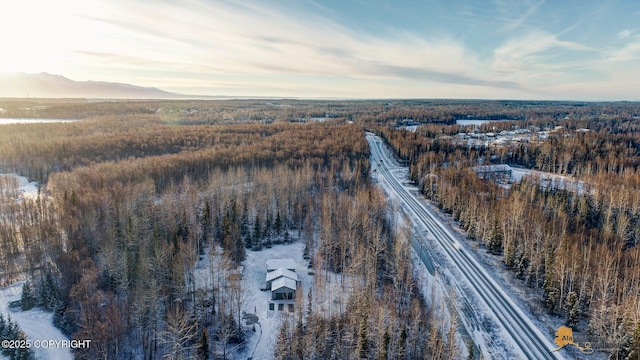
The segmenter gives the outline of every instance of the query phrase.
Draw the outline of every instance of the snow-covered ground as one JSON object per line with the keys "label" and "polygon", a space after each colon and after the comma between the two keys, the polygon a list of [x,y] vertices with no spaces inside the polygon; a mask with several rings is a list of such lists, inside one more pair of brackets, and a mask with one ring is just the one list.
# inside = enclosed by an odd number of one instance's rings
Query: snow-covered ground
{"label": "snow-covered ground", "polygon": [[511,167],[512,173],[512,180],[515,182],[520,182],[525,176],[537,178],[540,180],[540,185],[545,188],[558,189],[579,192],[577,193],[582,193],[586,190],[586,186],[584,182],[571,177],[529,169],[516,167]]}
{"label": "snow-covered ground", "polygon": [[[246,312],[254,314],[258,317],[258,325],[255,333],[248,341],[246,348],[246,356],[255,359],[272,359],[279,328],[283,316],[294,316],[285,307],[285,311],[269,310],[268,305],[271,298],[271,290],[264,291],[260,290],[265,285],[266,267],[266,261],[270,259],[292,258],[296,263],[296,271],[298,278],[302,285],[303,293],[306,294],[313,281],[312,276],[308,274],[309,269],[307,269],[308,261],[303,259],[304,242],[295,242],[290,244],[275,245],[271,248],[265,248],[260,251],[248,251],[246,259],[243,263],[244,267],[244,277],[248,291],[246,306]],[[296,294],[297,297],[304,296],[303,294]]]}
{"label": "snow-covered ground", "polygon": [[[246,258],[243,264],[243,276],[244,285],[247,291],[246,301],[243,310],[246,314],[257,316],[258,321],[255,327],[255,334],[250,328],[246,334],[248,338],[242,350],[232,351],[237,359],[247,358],[251,357],[256,360],[267,360],[272,359],[280,324],[285,317],[294,317],[299,309],[295,309],[292,314],[285,305],[284,311],[279,311],[276,306],[275,310],[269,310],[268,304],[271,298],[271,291],[260,290],[265,286],[266,268],[266,260],[290,258],[296,262],[296,271],[300,284],[296,298],[302,300],[295,305],[306,309],[306,304],[309,288],[313,286],[313,296],[321,306],[326,307],[325,311],[338,311],[343,308],[343,301],[333,302],[332,291],[319,291],[316,286],[315,276],[310,268],[308,269],[309,260],[302,259],[305,246],[304,241],[298,240],[288,244],[274,245],[270,248],[265,248],[259,251],[247,250]],[[209,287],[212,281],[209,269],[211,265],[210,256],[220,256],[207,253],[200,261],[196,269],[196,283],[199,288]],[[327,284],[334,286],[341,286],[342,277],[334,274],[322,274],[328,279]]]}
{"label": "snow-covered ground", "polygon": [[505,164],[501,164],[497,165],[487,165],[474,167],[474,171],[494,171],[490,168],[496,168],[496,171],[510,171],[509,184],[502,184],[506,188],[510,188],[510,183],[516,183],[520,182],[525,178],[536,179],[542,188],[549,189],[557,189],[570,191],[574,191],[580,194],[584,193],[588,189],[584,181],[568,176],[551,173],[525,168],[512,166]]}
{"label": "snow-covered ground", "polygon": [[4,181],[0,181],[0,184],[11,187],[16,186],[15,190],[14,188],[5,189],[7,188],[0,189],[3,191],[16,191],[18,198],[24,197],[33,198],[37,197],[38,194],[39,184],[38,182],[30,182],[26,177],[15,174],[0,174]]}
{"label": "snow-covered ground", "polygon": [[7,287],[0,289],[0,311],[6,319],[9,316],[18,323],[21,328],[26,334],[29,341],[34,344],[33,348],[37,359],[42,360],[62,360],[73,359],[70,348],[57,347],[37,348],[34,346],[45,341],[56,341],[69,340],[61,331],[53,326],[52,321],[52,314],[39,309],[34,309],[27,311],[21,311],[18,309],[9,309],[9,303],[20,299],[24,282],[17,282]]}
{"label": "snow-covered ground", "polygon": [[[45,359],[57,360],[72,359],[71,351],[67,348],[57,347],[51,347],[45,348],[41,346],[38,348],[35,347],[44,341],[48,341],[69,340],[61,331],[53,326],[52,319],[52,314],[36,308],[28,311],[22,311],[18,309],[9,308],[10,302],[20,300],[24,282],[20,281],[0,289],[0,312],[5,318],[10,317],[17,322],[26,335],[28,340],[34,345],[33,348],[37,359]],[[0,174],[4,179],[0,183],[13,188],[7,189],[0,189],[16,196],[16,201],[20,201],[24,198],[35,198],[38,194],[39,183],[33,182],[29,182],[27,178],[14,174]]]}

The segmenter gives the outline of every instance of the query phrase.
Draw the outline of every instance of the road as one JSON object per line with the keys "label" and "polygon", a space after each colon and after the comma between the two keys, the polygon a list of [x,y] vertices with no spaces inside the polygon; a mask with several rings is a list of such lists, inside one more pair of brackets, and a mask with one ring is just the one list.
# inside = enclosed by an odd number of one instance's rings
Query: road
{"label": "road", "polygon": [[[381,139],[372,134],[367,134],[367,139],[371,148],[372,158],[378,179],[383,178],[399,200],[403,209],[410,214],[414,222],[420,222],[413,225],[418,232],[427,230],[433,237],[440,248],[439,253],[446,255],[446,260],[439,262],[439,266],[455,267],[460,276],[455,278],[461,288],[469,288],[476,294],[474,298],[484,303],[484,307],[471,305],[474,311],[481,311],[486,308],[495,318],[498,324],[504,328],[506,336],[510,336],[513,343],[521,353],[523,359],[562,359],[562,354],[551,352],[555,347],[552,342],[553,336],[544,334],[534,325],[529,317],[517,306],[513,302],[510,297],[495,281],[486,269],[473,258],[452,233],[448,227],[444,224],[427,208],[401,184],[397,177],[391,171],[392,161]],[[459,308],[469,307],[468,303]],[[465,302],[469,299],[461,299]],[[467,313],[463,309],[462,314]]]}

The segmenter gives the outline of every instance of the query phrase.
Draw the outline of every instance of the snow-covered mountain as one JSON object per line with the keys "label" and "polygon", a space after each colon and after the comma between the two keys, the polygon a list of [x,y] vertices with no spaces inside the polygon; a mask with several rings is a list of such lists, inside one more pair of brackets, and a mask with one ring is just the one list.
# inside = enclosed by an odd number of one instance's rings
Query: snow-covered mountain
{"label": "snow-covered mountain", "polygon": [[74,81],[63,76],[47,73],[29,74],[21,72],[7,75],[0,75],[0,97],[9,97],[56,98],[118,98],[152,99],[183,98],[187,96],[174,93],[151,87],[142,87],[129,84],[98,81]]}

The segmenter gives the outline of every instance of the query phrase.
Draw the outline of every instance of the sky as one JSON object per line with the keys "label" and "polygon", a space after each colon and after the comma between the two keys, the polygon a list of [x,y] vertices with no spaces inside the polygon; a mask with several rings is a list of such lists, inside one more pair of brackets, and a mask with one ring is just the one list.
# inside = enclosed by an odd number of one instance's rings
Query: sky
{"label": "sky", "polygon": [[640,100],[640,1],[592,0],[490,0],[478,1],[446,0],[238,0],[22,0],[0,3],[0,73],[54,73],[76,80],[100,80],[155,87],[184,94],[281,97],[385,98],[557,99],[562,100]]}

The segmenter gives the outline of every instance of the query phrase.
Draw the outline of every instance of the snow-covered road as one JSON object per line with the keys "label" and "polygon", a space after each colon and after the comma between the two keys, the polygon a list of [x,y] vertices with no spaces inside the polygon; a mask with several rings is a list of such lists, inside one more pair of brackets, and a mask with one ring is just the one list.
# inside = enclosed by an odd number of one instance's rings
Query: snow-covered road
{"label": "snow-covered road", "polygon": [[[378,180],[384,183],[388,194],[398,201],[400,206],[411,218],[415,231],[435,240],[431,243],[422,242],[421,247],[435,246],[434,252],[444,258],[435,260],[438,266],[455,274],[449,278],[456,282],[453,286],[473,293],[469,298],[461,296],[456,307],[472,334],[478,331],[487,331],[487,327],[482,324],[482,319],[489,318],[501,329],[496,329],[504,339],[505,343],[501,347],[511,353],[508,357],[514,356],[524,359],[563,359],[561,354],[553,352],[553,335],[543,334],[526,313],[514,303],[511,298],[493,278],[489,271],[482,266],[468,252],[449,228],[416,199],[401,182],[395,174],[399,168],[392,165],[393,161],[383,145],[382,140],[372,134],[368,134],[367,139],[369,143]],[[474,341],[486,356],[493,357],[501,348],[495,344],[483,344],[484,338],[474,336]]]}

